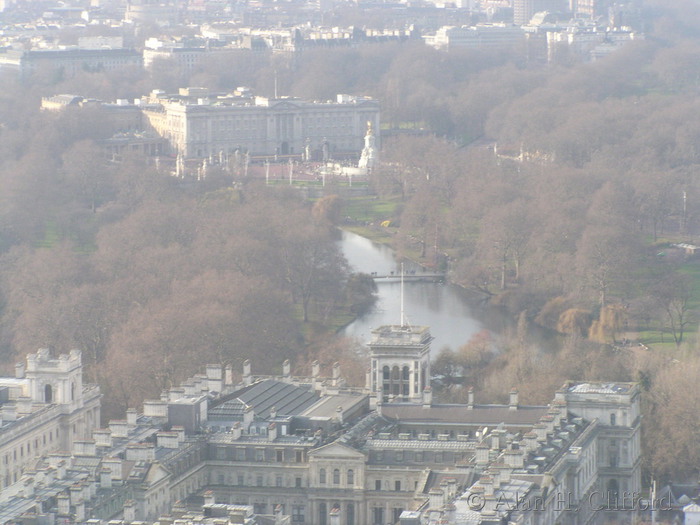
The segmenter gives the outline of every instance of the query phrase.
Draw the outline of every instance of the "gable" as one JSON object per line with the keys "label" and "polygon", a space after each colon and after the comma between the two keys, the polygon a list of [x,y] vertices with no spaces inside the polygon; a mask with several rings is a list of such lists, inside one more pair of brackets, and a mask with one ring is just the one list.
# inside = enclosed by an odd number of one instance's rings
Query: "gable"
{"label": "gable", "polygon": [[151,463],[151,465],[146,476],[145,481],[150,484],[154,484],[170,476],[169,472],[164,466],[157,462]]}
{"label": "gable", "polygon": [[298,110],[300,106],[299,105],[292,102],[286,101],[282,101],[284,102],[279,102],[273,105],[272,107],[276,110]]}
{"label": "gable", "polygon": [[352,459],[364,461],[367,457],[362,453],[350,447],[337,442],[334,442],[309,452],[309,459],[322,459],[326,460],[331,459],[347,460]]}

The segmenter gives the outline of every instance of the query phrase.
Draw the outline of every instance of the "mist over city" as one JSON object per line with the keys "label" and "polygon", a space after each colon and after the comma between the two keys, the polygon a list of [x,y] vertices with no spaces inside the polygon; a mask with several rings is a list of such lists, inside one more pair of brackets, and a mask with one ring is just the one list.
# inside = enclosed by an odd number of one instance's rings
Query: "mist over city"
{"label": "mist over city", "polygon": [[0,525],[573,525],[700,524],[700,103],[700,3],[696,0],[424,0],[391,2],[318,0],[0,0]]}

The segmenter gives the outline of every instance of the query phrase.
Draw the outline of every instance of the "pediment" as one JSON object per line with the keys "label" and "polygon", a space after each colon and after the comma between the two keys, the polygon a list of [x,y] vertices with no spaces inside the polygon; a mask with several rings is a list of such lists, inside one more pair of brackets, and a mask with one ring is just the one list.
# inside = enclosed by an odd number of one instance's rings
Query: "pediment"
{"label": "pediment", "polygon": [[159,481],[169,476],[171,472],[161,464],[157,462],[151,463],[151,465],[146,476],[146,481],[151,484],[157,483]]}
{"label": "pediment", "polygon": [[318,448],[308,453],[310,458],[311,459],[340,459],[349,460],[347,459],[365,460],[365,455],[351,447],[342,444],[337,442],[334,442]]}
{"label": "pediment", "polygon": [[279,102],[275,104],[273,106],[275,110],[288,110],[295,109],[293,110],[299,109],[299,105],[288,101],[282,101],[284,102]]}

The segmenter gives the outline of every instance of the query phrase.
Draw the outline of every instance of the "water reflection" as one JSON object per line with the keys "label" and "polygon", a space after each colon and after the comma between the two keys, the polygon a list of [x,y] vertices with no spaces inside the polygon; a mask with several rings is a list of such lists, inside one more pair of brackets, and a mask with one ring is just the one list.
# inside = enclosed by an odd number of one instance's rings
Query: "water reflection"
{"label": "water reflection", "polygon": [[[433,352],[447,346],[456,349],[465,343],[476,333],[483,329],[482,323],[472,316],[471,308],[462,290],[452,285],[428,282],[406,282],[404,286],[404,305],[405,317],[410,324],[430,326],[431,332],[435,339],[432,345]],[[399,265],[394,258],[393,252],[385,246],[375,244],[365,238],[349,232],[342,232],[341,247],[350,264],[355,270],[367,273],[376,272],[381,275],[400,272]],[[365,343],[370,339],[371,330],[385,324],[399,324],[401,312],[400,282],[378,282],[378,300],[373,310],[349,325],[344,331],[345,335],[356,337]],[[405,272],[421,271],[420,267],[414,264],[406,263]]]}

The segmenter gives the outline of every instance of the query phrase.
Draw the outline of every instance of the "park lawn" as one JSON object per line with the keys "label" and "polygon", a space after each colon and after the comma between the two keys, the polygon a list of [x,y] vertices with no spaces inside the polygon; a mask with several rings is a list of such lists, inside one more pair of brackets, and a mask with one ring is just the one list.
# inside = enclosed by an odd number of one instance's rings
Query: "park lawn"
{"label": "park lawn", "polygon": [[397,208],[400,202],[398,197],[383,199],[371,195],[354,197],[345,199],[345,207],[344,214],[354,222],[359,223],[380,223],[386,220],[393,220]]}
{"label": "park lawn", "polygon": [[[693,260],[685,263],[679,269],[679,273],[688,276],[690,280],[690,293],[688,306],[690,311],[689,317],[691,320],[685,330],[681,347],[689,348],[694,348],[698,337],[696,329],[697,323],[700,318],[700,261]],[[658,327],[639,328],[636,332],[636,339],[640,342],[654,348],[655,351],[661,351],[666,353],[670,356],[675,356],[678,350],[673,339],[673,335],[668,328],[666,328],[662,322]]]}
{"label": "park lawn", "polygon": [[52,220],[47,222],[44,232],[44,237],[36,242],[36,247],[41,248],[51,248],[62,239],[62,235],[57,226],[56,222]]}
{"label": "park lawn", "polygon": [[691,281],[691,284],[689,306],[691,311],[695,312],[696,316],[699,311],[700,313],[700,261],[696,260],[692,260],[682,265],[679,271],[680,273],[689,277]]}
{"label": "park lawn", "polygon": [[[652,329],[636,331],[636,337],[639,342],[653,348],[654,351],[659,352],[659,351],[670,356],[677,352],[677,348],[671,333],[661,328],[656,330]],[[684,345],[687,341],[687,336],[684,336]]]}

